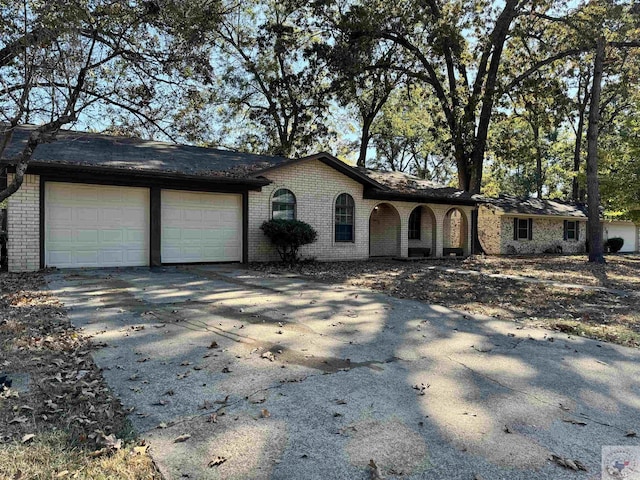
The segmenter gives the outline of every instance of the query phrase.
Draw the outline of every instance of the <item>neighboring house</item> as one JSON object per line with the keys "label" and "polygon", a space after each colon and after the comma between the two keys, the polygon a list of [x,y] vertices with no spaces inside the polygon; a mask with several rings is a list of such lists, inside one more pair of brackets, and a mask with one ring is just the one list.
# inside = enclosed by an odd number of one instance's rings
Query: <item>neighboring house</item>
{"label": "neighboring house", "polygon": [[[406,257],[416,255],[470,254],[471,236],[470,219],[479,199],[465,192],[440,186],[402,174],[356,169],[325,153],[294,160],[88,133],[61,131],[56,142],[38,146],[21,187],[8,201],[8,254],[10,271],[28,271],[46,267],[83,267],[138,266],[209,262],[244,262],[277,260],[277,254],[259,228],[269,218],[295,218],[311,224],[318,232],[317,242],[303,247],[300,255],[321,260],[365,259],[374,256]],[[32,127],[19,127],[5,153],[7,159],[18,153]],[[2,165],[11,172],[11,163],[5,159]]]}
{"label": "neighboring house", "polygon": [[478,219],[478,226],[480,243],[487,254],[529,254],[552,253],[581,253],[586,251],[585,241],[587,234],[587,216],[583,207],[575,204],[551,200],[542,200],[534,198],[523,199],[501,194],[498,198],[485,198],[486,202],[479,208]]}
{"label": "neighboring house", "polygon": [[602,222],[603,228],[603,237],[605,241],[610,238],[618,237],[623,239],[624,243],[620,252],[625,253],[637,252],[640,251],[640,225],[635,225],[632,221],[614,220],[605,220]]}

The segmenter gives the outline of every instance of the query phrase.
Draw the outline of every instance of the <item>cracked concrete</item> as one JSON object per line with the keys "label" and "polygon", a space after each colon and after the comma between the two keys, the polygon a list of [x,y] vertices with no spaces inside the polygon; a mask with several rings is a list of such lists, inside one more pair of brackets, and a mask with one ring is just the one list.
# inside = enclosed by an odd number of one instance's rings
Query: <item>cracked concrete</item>
{"label": "cracked concrete", "polygon": [[[441,307],[397,299],[362,289],[316,283],[291,276],[268,276],[229,265],[56,272],[48,277],[50,289],[68,306],[70,319],[104,346],[92,354],[112,389],[131,412],[130,419],[137,431],[150,442],[152,455],[166,478],[218,479],[226,478],[369,479],[367,463],[372,458],[388,478],[435,479],[550,479],[599,478],[602,445],[638,445],[638,439],[624,435],[640,428],[640,351],[579,338],[523,327],[517,323],[466,315]],[[551,453],[582,461],[588,468],[588,473],[569,471],[547,460]],[[192,435],[184,444],[172,441],[182,433]],[[226,461],[209,466],[219,456]]]}

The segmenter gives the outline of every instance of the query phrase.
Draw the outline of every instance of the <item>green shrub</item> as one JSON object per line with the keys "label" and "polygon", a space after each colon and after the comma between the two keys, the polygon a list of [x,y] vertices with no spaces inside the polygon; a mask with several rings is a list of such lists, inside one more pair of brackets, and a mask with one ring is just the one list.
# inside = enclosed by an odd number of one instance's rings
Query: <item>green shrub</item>
{"label": "green shrub", "polygon": [[275,247],[283,262],[290,264],[298,262],[298,251],[301,246],[315,242],[317,238],[317,232],[308,224],[299,220],[273,219],[263,223],[260,228]]}
{"label": "green shrub", "polygon": [[616,253],[620,251],[624,243],[624,239],[619,237],[614,237],[607,240],[604,245],[608,250],[608,251],[612,253]]}

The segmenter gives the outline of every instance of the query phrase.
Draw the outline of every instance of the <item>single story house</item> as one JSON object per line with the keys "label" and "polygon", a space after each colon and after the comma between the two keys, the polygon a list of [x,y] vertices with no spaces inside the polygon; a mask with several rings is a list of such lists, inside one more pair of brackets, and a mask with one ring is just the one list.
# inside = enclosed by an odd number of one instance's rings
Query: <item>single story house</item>
{"label": "single story house", "polygon": [[485,198],[485,202],[478,209],[478,229],[480,242],[486,254],[530,254],[553,253],[581,253],[586,251],[587,217],[585,206],[581,205],[537,198],[521,199],[508,195],[501,195],[497,198]]}
{"label": "single story house", "polygon": [[[60,131],[57,141],[37,147],[21,188],[7,200],[8,257],[9,271],[29,271],[45,268],[140,266],[210,262],[248,262],[278,260],[277,254],[259,228],[264,221],[273,218],[295,218],[309,223],[319,233],[316,243],[301,248],[300,255],[321,260],[362,259],[377,256],[407,257],[411,255],[440,256],[450,254],[471,254],[471,215],[480,199],[468,193],[398,173],[356,169],[323,152],[296,160],[82,132]],[[18,127],[0,165],[11,180],[11,157],[17,155],[33,127]]]}

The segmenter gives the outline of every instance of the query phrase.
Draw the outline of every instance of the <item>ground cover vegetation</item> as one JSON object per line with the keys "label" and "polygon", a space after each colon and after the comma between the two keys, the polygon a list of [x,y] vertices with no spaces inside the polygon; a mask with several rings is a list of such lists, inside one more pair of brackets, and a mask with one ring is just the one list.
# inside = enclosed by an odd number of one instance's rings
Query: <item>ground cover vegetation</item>
{"label": "ground cover vegetation", "polygon": [[44,290],[45,285],[42,273],[26,274],[0,273],[0,377],[4,377],[0,390],[0,477],[15,480],[56,478],[156,480],[160,478],[147,451],[148,447],[143,440],[137,440],[126,418],[128,413],[111,393],[90,355],[93,350],[102,347],[71,326],[64,309],[54,295]]}

